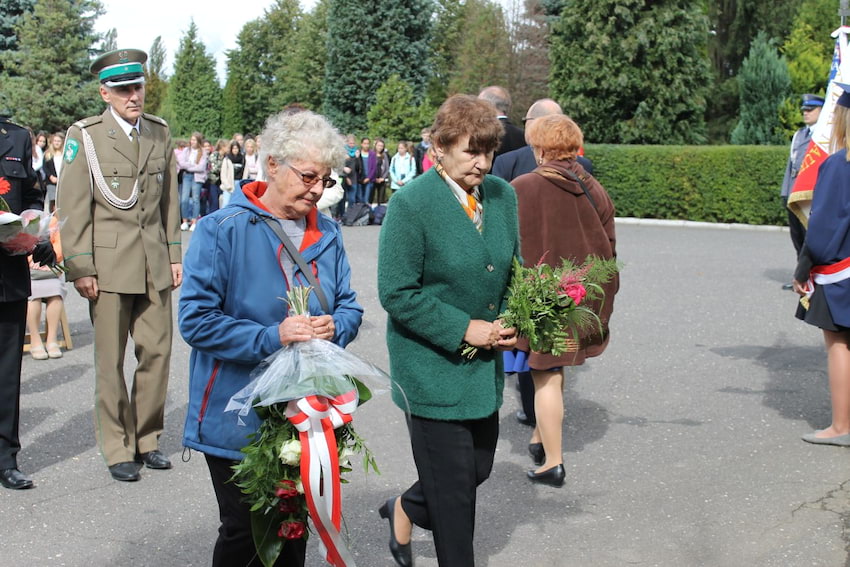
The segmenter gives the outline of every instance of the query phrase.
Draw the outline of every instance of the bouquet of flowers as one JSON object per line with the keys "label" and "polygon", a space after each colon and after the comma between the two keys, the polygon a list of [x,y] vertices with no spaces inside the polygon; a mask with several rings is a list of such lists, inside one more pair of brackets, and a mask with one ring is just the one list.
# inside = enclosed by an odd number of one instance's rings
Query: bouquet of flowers
{"label": "bouquet of flowers", "polygon": [[[47,215],[41,211],[33,209],[24,210],[20,215],[12,213],[8,204],[2,196],[0,196],[0,245],[9,255],[29,255],[40,241],[49,239],[50,235],[60,227],[58,223],[51,223],[54,213]],[[55,265],[49,267],[58,277],[66,270],[62,267]]]}
{"label": "bouquet of flowers", "polygon": [[[341,520],[340,485],[346,481],[340,476],[352,470],[349,457],[361,453],[364,469],[378,471],[375,458],[351,424],[353,410],[372,397],[372,390],[363,383],[365,379],[379,390],[389,386],[389,377],[381,370],[328,341],[314,339],[288,345],[266,359],[251,373],[252,381],[231,399],[224,411],[238,411],[242,417],[253,408],[263,421],[250,444],[243,449],[244,459],[234,467],[234,479],[251,505],[252,534],[260,558],[265,566],[273,565],[280,553],[286,539],[308,538],[307,517],[311,520],[321,540],[320,547],[328,562],[336,567],[353,566],[354,562],[340,535]],[[296,287],[290,290],[287,300],[293,315],[307,315],[307,300],[312,288]]]}
{"label": "bouquet of flowers", "polygon": [[[525,268],[514,258],[512,279],[508,289],[507,309],[499,315],[504,327],[516,327],[518,335],[527,338],[532,351],[558,356],[568,351],[570,344],[578,344],[583,334],[596,328],[601,332],[602,328],[598,314],[601,310],[604,299],[602,284],[608,283],[620,269],[616,260],[590,256],[579,266],[564,258],[559,267],[543,263],[544,256],[535,265]],[[465,344],[460,353],[472,359],[477,353],[477,348]],[[598,300],[596,311],[587,304]]]}

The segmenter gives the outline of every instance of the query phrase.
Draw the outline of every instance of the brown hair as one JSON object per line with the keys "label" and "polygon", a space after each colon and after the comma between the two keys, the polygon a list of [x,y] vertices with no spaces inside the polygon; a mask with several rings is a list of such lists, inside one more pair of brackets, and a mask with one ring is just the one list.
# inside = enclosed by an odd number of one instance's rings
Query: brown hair
{"label": "brown hair", "polygon": [[[842,149],[846,148],[850,150],[850,126],[850,108],[845,107],[840,105],[836,105],[832,119],[833,123],[833,127],[830,138],[830,153],[834,153]],[[848,151],[846,160],[850,161],[850,152]]]}
{"label": "brown hair", "polygon": [[443,150],[447,150],[454,146],[461,137],[469,136],[469,146],[472,150],[483,153],[489,153],[497,149],[504,134],[504,127],[498,119],[496,108],[490,103],[470,95],[457,94],[449,98],[440,106],[431,129],[431,137],[432,143],[441,146]]}
{"label": "brown hair", "polygon": [[559,160],[574,159],[583,143],[583,135],[581,130],[571,118],[565,115],[549,115],[531,120],[526,130],[526,137],[529,143],[533,148],[545,152],[547,161],[552,159]]}
{"label": "brown hair", "polygon": [[198,150],[196,157],[196,164],[200,163],[203,156],[204,151],[203,147],[205,140],[203,136],[200,132],[193,132],[190,137],[196,138]]}

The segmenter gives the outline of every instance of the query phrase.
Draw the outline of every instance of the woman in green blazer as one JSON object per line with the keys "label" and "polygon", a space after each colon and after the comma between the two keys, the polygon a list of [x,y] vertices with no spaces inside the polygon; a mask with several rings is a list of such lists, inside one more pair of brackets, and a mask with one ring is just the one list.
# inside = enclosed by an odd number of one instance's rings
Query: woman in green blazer
{"label": "woman in green blazer", "polygon": [[[419,480],[399,497],[389,499],[379,511],[390,523],[390,549],[398,565],[412,565],[410,535],[412,523],[433,531],[439,566],[474,566],[473,539],[476,489],[491,472],[498,433],[498,410],[502,403],[503,369],[501,352],[516,344],[515,329],[504,329],[497,317],[503,307],[513,259],[519,255],[517,204],[514,190],[501,179],[487,175],[503,131],[493,105],[464,94],[449,98],[440,108],[431,132],[438,165],[409,183],[392,198],[382,230],[379,249],[378,282],[380,300],[388,315],[387,340],[392,375],[397,386],[392,393],[395,403],[410,414],[410,434]],[[479,348],[476,356],[470,359],[460,354],[464,344]]]}

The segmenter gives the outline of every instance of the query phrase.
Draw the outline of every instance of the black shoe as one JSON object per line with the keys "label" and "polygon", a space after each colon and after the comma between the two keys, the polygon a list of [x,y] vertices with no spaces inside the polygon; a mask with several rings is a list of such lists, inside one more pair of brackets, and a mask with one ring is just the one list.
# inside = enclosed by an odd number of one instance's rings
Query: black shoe
{"label": "black shoe", "polygon": [[5,488],[18,490],[23,489],[28,489],[34,486],[33,482],[22,474],[17,468],[6,469],[0,470],[0,482]]}
{"label": "black shoe", "polygon": [[141,462],[143,462],[147,468],[163,470],[172,468],[172,464],[168,458],[159,450],[154,450],[140,455]]}
{"label": "black shoe", "polygon": [[111,476],[116,480],[126,482],[132,482],[140,480],[139,469],[139,465],[134,462],[122,462],[108,467]]}
{"label": "black shoe", "polygon": [[379,511],[380,517],[389,521],[390,533],[389,547],[392,555],[397,564],[403,567],[412,567],[413,565],[411,546],[410,542],[403,545],[398,542],[395,536],[394,527],[394,514],[395,498],[390,498],[380,507]]}
{"label": "black shoe", "polygon": [[522,410],[517,410],[515,415],[517,420],[520,424],[533,427],[536,426],[536,421],[528,417],[526,413]]}
{"label": "black shoe", "polygon": [[793,284],[791,283],[786,283],[782,285],[782,289],[790,291],[793,290]]}
{"label": "black shoe", "polygon": [[535,465],[540,466],[544,463],[545,459],[545,452],[542,443],[530,443],[528,446],[528,451],[532,458]]}
{"label": "black shoe", "polygon": [[539,473],[532,470],[527,472],[527,476],[531,481],[556,487],[560,487],[564,484],[565,478],[565,470],[562,463],[556,466]]}

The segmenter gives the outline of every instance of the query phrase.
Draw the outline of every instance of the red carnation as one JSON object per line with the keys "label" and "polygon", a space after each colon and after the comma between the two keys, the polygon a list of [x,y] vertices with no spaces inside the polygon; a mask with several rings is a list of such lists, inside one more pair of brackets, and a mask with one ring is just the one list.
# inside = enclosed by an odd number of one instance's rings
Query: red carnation
{"label": "red carnation", "polygon": [[303,522],[294,522],[286,521],[281,523],[278,533],[278,537],[286,539],[296,539],[303,538],[307,529]]}
{"label": "red carnation", "polygon": [[579,305],[586,295],[586,289],[582,284],[578,283],[571,283],[562,287],[563,292],[567,295],[574,301],[575,305]]}
{"label": "red carnation", "polygon": [[6,178],[2,177],[0,177],[0,195],[2,195],[6,194],[11,190],[11,186],[9,182]]}
{"label": "red carnation", "polygon": [[279,486],[276,492],[276,496],[281,499],[292,498],[296,497],[298,493],[295,482],[290,480],[282,480],[279,482]]}

